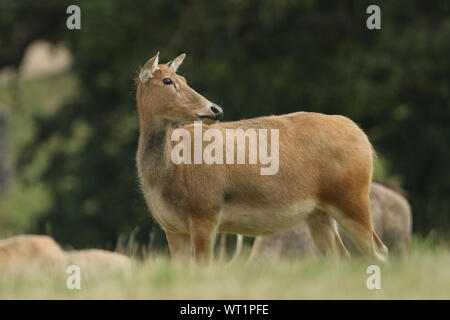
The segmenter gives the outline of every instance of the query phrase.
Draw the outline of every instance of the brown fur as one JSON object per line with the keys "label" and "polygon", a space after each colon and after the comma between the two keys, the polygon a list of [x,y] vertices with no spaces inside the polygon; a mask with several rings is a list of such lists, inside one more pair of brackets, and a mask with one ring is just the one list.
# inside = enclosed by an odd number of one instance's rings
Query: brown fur
{"label": "brown fur", "polygon": [[48,272],[55,272],[61,274],[65,273],[66,259],[63,251],[53,239],[47,236],[35,235],[20,235],[0,240],[0,273],[9,275],[14,273],[21,274],[25,273]]}
{"label": "brown fur", "polygon": [[[408,255],[410,249],[410,245],[412,226],[412,216],[410,206],[408,202],[402,195],[380,183],[374,182],[373,181],[370,194],[370,201],[372,221],[376,231],[384,243],[388,246],[389,250],[402,256]],[[252,261],[265,262],[276,261],[281,258],[300,258],[315,255],[317,251],[306,223],[301,222],[289,231],[275,235],[255,238],[249,260]],[[355,249],[342,228],[338,227],[338,231],[345,245],[349,248],[351,252],[355,252]]]}
{"label": "brown fur", "polygon": [[65,253],[67,260],[68,264],[78,265],[83,273],[87,273],[91,275],[109,271],[112,270],[121,270],[128,271],[131,267],[131,263],[130,259],[126,256],[122,254],[105,250],[97,249],[86,249],[84,250],[80,250],[68,251]]}
{"label": "brown fur", "polygon": [[65,275],[67,266],[74,264],[80,266],[81,270],[83,274],[93,274],[114,269],[128,270],[131,265],[130,259],[125,255],[113,252],[98,249],[94,249],[70,251],[65,252],[61,248],[51,237],[40,235],[20,235],[0,240],[0,274],[9,276],[15,274],[33,274],[47,272],[61,275]]}
{"label": "brown fur", "polygon": [[[333,217],[341,224],[362,251],[384,261],[387,256],[387,248],[379,241],[372,227],[369,204],[369,188],[372,175],[372,147],[366,135],[354,122],[344,116],[303,112],[231,122],[204,124],[202,129],[214,128],[224,132],[228,128],[279,129],[279,172],[271,176],[260,175],[260,165],[238,164],[209,165],[201,164],[172,164],[170,157],[171,148],[177,143],[169,141],[175,123],[185,123],[200,119],[195,114],[204,114],[211,103],[188,86],[185,80],[166,65],[160,64],[148,80],[138,82],[137,99],[140,122],[140,131],[137,164],[142,189],[147,203],[153,215],[166,232],[172,256],[186,255],[192,242],[196,261],[207,261],[211,260],[216,231],[250,235],[266,235],[288,230],[291,226],[308,217],[310,224],[323,251],[333,255],[345,255],[345,248],[341,248],[340,239],[332,223],[325,222],[326,228],[318,227],[316,216],[324,217],[323,221]],[[176,85],[165,85],[161,80],[169,76]],[[193,133],[193,124],[184,124],[183,128]],[[224,149],[230,148],[225,142]]]}

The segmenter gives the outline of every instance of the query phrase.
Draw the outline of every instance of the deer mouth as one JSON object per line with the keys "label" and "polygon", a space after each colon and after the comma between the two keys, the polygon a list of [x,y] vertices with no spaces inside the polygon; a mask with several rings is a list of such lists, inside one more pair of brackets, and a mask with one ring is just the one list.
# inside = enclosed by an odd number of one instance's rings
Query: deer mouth
{"label": "deer mouth", "polygon": [[195,115],[201,120],[206,120],[208,122],[214,122],[218,120],[216,117],[208,115],[201,115],[196,113]]}

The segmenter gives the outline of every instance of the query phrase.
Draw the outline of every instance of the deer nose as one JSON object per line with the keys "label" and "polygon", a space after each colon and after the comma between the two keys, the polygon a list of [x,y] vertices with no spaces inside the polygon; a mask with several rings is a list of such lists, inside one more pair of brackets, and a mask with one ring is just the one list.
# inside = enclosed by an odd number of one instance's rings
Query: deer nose
{"label": "deer nose", "polygon": [[216,105],[214,105],[210,107],[210,111],[213,113],[216,120],[221,119],[223,116],[223,112],[222,108]]}

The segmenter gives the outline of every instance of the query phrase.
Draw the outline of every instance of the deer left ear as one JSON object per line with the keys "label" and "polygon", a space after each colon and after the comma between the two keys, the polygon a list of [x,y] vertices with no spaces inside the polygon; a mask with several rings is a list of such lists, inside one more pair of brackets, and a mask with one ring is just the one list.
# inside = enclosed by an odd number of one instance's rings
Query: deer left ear
{"label": "deer left ear", "polygon": [[176,72],[178,68],[182,63],[183,61],[186,56],[186,54],[182,54],[180,55],[171,61],[167,63],[167,64],[172,71]]}
{"label": "deer left ear", "polygon": [[142,68],[139,75],[140,81],[145,84],[148,80],[148,79],[153,77],[154,70],[155,71],[159,69],[158,65],[159,63],[159,51],[155,56],[148,60],[144,66]]}

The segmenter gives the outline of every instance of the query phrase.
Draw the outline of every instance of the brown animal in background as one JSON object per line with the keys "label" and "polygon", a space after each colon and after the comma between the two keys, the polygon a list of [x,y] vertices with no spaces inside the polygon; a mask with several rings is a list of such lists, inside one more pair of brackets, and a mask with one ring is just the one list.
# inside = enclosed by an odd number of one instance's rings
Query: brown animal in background
{"label": "brown animal in background", "polygon": [[86,249],[82,250],[65,251],[68,264],[78,265],[82,271],[92,275],[102,272],[114,270],[121,270],[128,271],[131,267],[131,261],[126,255],[115,252],[105,250],[97,249]]}
{"label": "brown animal in background", "polygon": [[[286,258],[294,259],[299,258],[304,258],[314,256],[317,254],[317,249],[312,238],[305,222],[301,222],[289,231],[274,235],[266,236],[261,236],[255,237],[248,261],[251,262],[275,262],[281,259]],[[373,217],[374,212],[371,212]]]}
{"label": "brown animal in background", "polygon": [[45,271],[64,274],[66,265],[66,259],[63,251],[60,247],[51,237],[39,235],[20,235],[0,240],[0,273],[10,274],[15,273],[19,274],[28,273],[44,272]]}
{"label": "brown animal in background", "polygon": [[[388,246],[389,250],[402,256],[407,255],[410,250],[410,244],[412,228],[412,216],[410,206],[406,198],[397,191],[378,183],[373,182],[371,188],[370,197],[370,201],[372,220],[375,230],[385,244]],[[256,237],[252,249],[250,256],[249,261],[267,262],[272,261],[276,261],[281,258],[300,258],[315,255],[317,250],[314,244],[306,224],[300,223],[289,231],[277,235],[262,237]],[[345,245],[351,248],[351,243],[343,230],[339,228],[339,232]]]}
{"label": "brown animal in background", "polygon": [[[165,230],[172,257],[190,257],[193,247],[196,260],[202,262],[210,262],[217,232],[235,233],[254,236],[273,234],[289,230],[292,226],[305,219],[311,234],[321,252],[335,256],[349,256],[348,252],[344,246],[337,231],[335,220],[343,227],[361,251],[383,261],[387,259],[388,251],[373,229],[370,215],[369,192],[372,175],[373,149],[366,135],[354,122],[344,116],[303,112],[231,122],[216,122],[223,114],[222,109],[190,88],[183,77],[175,73],[186,55],[182,55],[167,64],[159,64],[158,54],[147,62],[140,71],[136,94],[140,126],[140,132],[137,156],[137,167],[142,190],[147,204],[154,217]],[[189,122],[203,120],[202,132],[208,129],[216,129],[225,136],[227,129],[255,129],[260,139],[259,129],[278,130],[279,169],[275,175],[260,175],[261,164],[174,164],[171,160],[171,149],[177,144],[170,139],[176,125],[194,136],[194,125]],[[225,144],[224,152],[237,149],[234,141]],[[271,140],[267,145],[267,149],[272,150]]]}
{"label": "brown animal in background", "polygon": [[17,274],[31,274],[47,272],[64,275],[68,266],[72,264],[80,266],[81,270],[84,274],[93,274],[100,272],[109,271],[115,269],[128,270],[131,266],[131,262],[129,258],[123,254],[97,249],[77,250],[64,252],[61,248],[51,237],[42,235],[20,235],[0,240],[0,274],[8,275]]}

